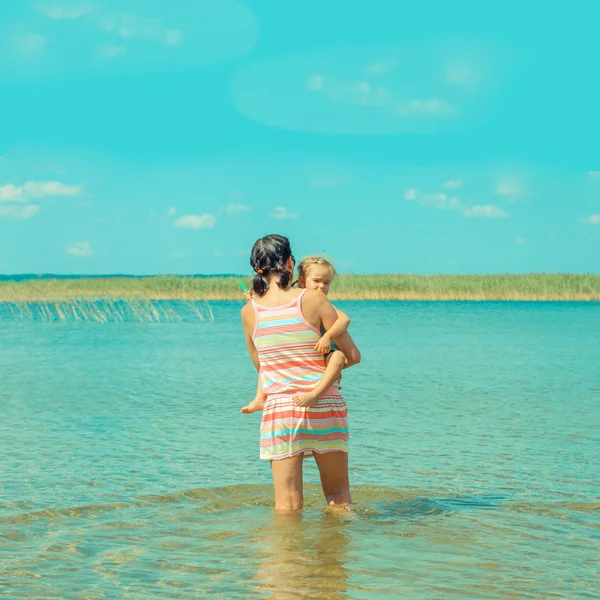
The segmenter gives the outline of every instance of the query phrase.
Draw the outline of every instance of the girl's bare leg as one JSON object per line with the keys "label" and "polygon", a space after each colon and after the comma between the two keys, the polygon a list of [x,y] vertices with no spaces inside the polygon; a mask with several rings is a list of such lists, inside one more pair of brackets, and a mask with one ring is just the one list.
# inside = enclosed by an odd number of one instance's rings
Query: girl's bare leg
{"label": "girl's bare leg", "polygon": [[315,405],[323,394],[332,386],[334,382],[338,380],[342,371],[346,364],[346,358],[343,352],[336,350],[330,354],[329,359],[321,380],[317,386],[310,393],[298,394],[292,397],[292,402],[298,406],[310,407]]}
{"label": "girl's bare leg", "polygon": [[303,455],[301,455],[279,460],[272,460],[271,464],[275,496],[275,509],[278,511],[297,511],[303,509],[303,480],[302,475]]}
{"label": "girl's bare leg", "polygon": [[348,468],[348,453],[340,451],[334,451],[336,452],[314,453],[315,460],[319,469],[321,482],[324,494],[328,504],[338,506],[345,506],[352,503],[350,491]]}

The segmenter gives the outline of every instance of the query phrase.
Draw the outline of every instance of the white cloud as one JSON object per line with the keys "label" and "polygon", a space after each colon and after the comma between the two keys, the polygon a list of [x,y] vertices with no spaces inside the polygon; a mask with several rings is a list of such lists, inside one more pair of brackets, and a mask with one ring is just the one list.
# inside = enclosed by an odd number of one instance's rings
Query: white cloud
{"label": "white cloud", "polygon": [[70,197],[79,195],[82,191],[82,186],[67,185],[56,181],[46,181],[44,182],[29,182],[25,183],[22,189],[24,195],[30,198],[35,198],[47,196],[66,196]]}
{"label": "white cloud", "polygon": [[[280,128],[325,133],[430,133],[455,130],[458,119],[479,106],[478,98],[462,89],[452,89],[440,82],[440,74],[444,73],[443,66],[435,74],[430,67],[448,58],[439,54],[439,47],[411,42],[399,47],[383,46],[337,48],[318,53],[292,54],[250,61],[238,70],[232,84],[232,96],[235,107],[246,116],[263,124]],[[277,94],[272,94],[272,85],[282,73],[286,73],[293,79],[293,85],[284,86]],[[345,69],[339,70],[332,67],[344,54],[350,62]],[[413,81],[415,73],[422,73],[418,82]],[[452,46],[448,46],[449,53],[453,52]],[[359,109],[368,114],[358,114]]]}
{"label": "white cloud", "polygon": [[325,87],[325,76],[316,74],[309,77],[307,81],[307,86],[308,90],[315,92],[322,91]]}
{"label": "white cloud", "polygon": [[44,182],[27,182],[22,186],[19,187],[11,184],[0,186],[0,202],[8,202],[13,201],[24,202],[31,198],[40,198],[46,196],[76,196],[81,193],[83,188],[79,186],[68,185],[55,181],[46,181]]}
{"label": "white cloud", "polygon": [[476,205],[470,208],[465,210],[463,214],[468,217],[498,218],[503,218],[508,217],[506,213],[494,205]]}
{"label": "white cloud", "polygon": [[35,4],[35,8],[45,16],[50,19],[55,20],[74,20],[91,13],[94,7],[90,4],[71,5],[51,4],[45,4],[40,3]]}
{"label": "white cloud", "polygon": [[395,105],[394,113],[399,116],[442,117],[457,116],[457,112],[446,100],[436,98],[430,99],[414,99],[408,102]]}
{"label": "white cloud", "polygon": [[439,210],[459,210],[463,207],[460,201],[456,196],[449,196],[446,194],[424,194],[421,203],[424,206],[430,206]]}
{"label": "white cloud", "polygon": [[0,202],[7,201],[25,201],[25,198],[22,197],[22,188],[14,186],[13,184],[7,184],[9,185],[0,186]]}
{"label": "white cloud", "polygon": [[[16,0],[30,11],[29,22],[18,18],[7,31],[9,48],[19,60],[32,62],[11,70],[11,61],[0,59],[0,75],[23,80],[37,80],[55,76],[68,78],[83,73],[103,74],[115,58],[119,63],[119,71],[122,75],[164,70],[166,59],[190,66],[212,64],[247,56],[258,40],[258,23],[252,10],[239,0],[200,0],[194,3],[198,9],[183,12],[177,8],[169,9],[166,4],[160,11],[152,0]],[[9,4],[12,0],[0,0],[0,30],[4,21],[4,4]],[[52,51],[43,64],[32,64],[37,60],[44,58],[48,51]],[[178,50],[186,45],[191,51],[184,56]],[[66,56],[77,46],[76,56]],[[61,58],[55,53],[64,54],[63,49],[67,54]]]}
{"label": "white cloud", "polygon": [[23,206],[19,205],[0,205],[0,218],[28,219],[38,214],[41,206],[35,205],[27,205]]}
{"label": "white cloud", "polygon": [[174,226],[181,228],[193,229],[197,230],[202,229],[209,229],[214,227],[216,220],[214,216],[210,214],[205,214],[201,215],[185,215],[180,217],[173,222]]}
{"label": "white cloud", "polygon": [[[167,46],[177,46],[184,40],[184,32],[180,28],[165,27],[160,20],[152,18],[142,18],[129,14],[115,14],[103,16],[99,26],[108,34],[124,40],[143,39],[163,44]],[[121,54],[125,51],[125,47],[120,44],[105,46],[97,55],[112,58]]]}
{"label": "white cloud", "polygon": [[592,224],[600,224],[600,214],[593,214],[583,219],[582,220],[587,223]]}
{"label": "white cloud", "polygon": [[134,27],[138,26],[139,22],[138,18],[132,15],[125,15],[121,14],[107,17],[104,18],[102,24],[102,29],[107,33],[112,34],[125,39],[133,37],[134,33]]}
{"label": "white cloud", "polygon": [[169,46],[175,46],[181,43],[184,37],[183,30],[176,28],[166,28],[158,19],[146,18],[140,18],[134,15],[121,14],[104,17],[101,27],[107,33],[123,39],[129,39],[136,38],[152,40],[163,43]]}
{"label": "white cloud", "polygon": [[408,188],[404,193],[404,198],[407,200],[415,200],[420,192],[414,188]]}
{"label": "white cloud", "polygon": [[396,68],[396,63],[393,62],[377,61],[364,67],[364,71],[369,74],[380,75],[388,73],[392,71]]}
{"label": "white cloud", "polygon": [[327,87],[330,100],[336,103],[342,103],[351,104],[364,107],[381,107],[390,105],[393,100],[393,95],[387,88],[380,86],[374,86],[366,81],[347,81],[349,82],[338,81]]}
{"label": "white cloud", "polygon": [[42,51],[45,47],[48,41],[47,38],[39,34],[27,34],[20,38],[18,43],[22,51],[27,52],[35,52]]}
{"label": "white cloud", "polygon": [[31,218],[32,217],[36,215],[40,210],[40,206],[38,205],[27,205],[22,208],[20,218],[25,219]]}
{"label": "white cloud", "polygon": [[123,54],[127,51],[127,47],[122,45],[109,44],[101,47],[96,51],[95,56],[103,58],[115,58]]}
{"label": "white cloud", "polygon": [[168,210],[168,216],[172,216],[176,214],[176,209],[172,207]]}
{"label": "white cloud", "polygon": [[[433,193],[425,193],[415,188],[407,188],[403,194],[405,199],[409,201],[415,201],[421,206],[438,210],[451,211],[461,211],[464,216],[471,217],[496,218],[504,218],[508,216],[506,213],[494,205],[477,205],[470,207],[466,205],[457,197],[443,192]],[[463,182],[451,181],[452,186],[445,185],[445,187],[460,187],[456,184]]]}
{"label": "white cloud", "polygon": [[284,220],[285,219],[296,219],[299,215],[296,213],[289,213],[285,207],[275,207],[273,212],[270,215],[271,218]]}
{"label": "white cloud", "polygon": [[348,104],[364,107],[388,107],[394,105],[393,112],[396,116],[437,117],[455,116],[457,112],[447,101],[438,98],[426,99],[414,99],[407,102],[398,101],[392,90],[365,80],[344,80],[328,78],[320,74],[314,74],[307,79],[307,90],[314,92],[325,92],[332,102]]}
{"label": "white cloud", "polygon": [[450,67],[445,73],[444,77],[444,81],[451,84],[458,84],[456,85],[471,83],[475,81],[476,77],[472,70],[462,67]]}
{"label": "white cloud", "polygon": [[247,212],[253,209],[250,208],[252,207],[242,204],[232,204],[228,205],[226,210],[228,214],[234,214]]}
{"label": "white cloud", "polygon": [[444,193],[424,193],[414,188],[410,188],[404,191],[404,199],[411,201],[417,201],[421,206],[433,208],[440,210],[459,210],[463,208],[463,206],[459,199],[454,196],[450,196]]}
{"label": "white cloud", "polygon": [[73,246],[66,248],[66,252],[72,255],[77,256],[88,256],[94,253],[93,252],[90,242],[76,242]]}
{"label": "white cloud", "polygon": [[346,81],[327,78],[321,74],[313,74],[307,80],[307,89],[312,92],[325,92],[331,101],[335,103],[343,103],[352,104],[360,106],[382,106],[390,104],[392,100],[392,96],[389,90],[380,86],[374,86],[367,81]]}
{"label": "white cloud", "polygon": [[514,240],[514,244],[517,245],[523,245],[527,243],[527,239],[525,238],[517,238]]}
{"label": "white cloud", "polygon": [[170,46],[174,46],[178,45],[182,42],[183,38],[183,32],[179,29],[167,29],[164,36],[165,44]]}
{"label": "white cloud", "polygon": [[453,196],[451,197],[444,193],[437,193],[433,194],[423,194],[419,199],[419,203],[423,206],[431,207],[440,210],[458,210],[462,208],[462,205],[458,199]]}
{"label": "white cloud", "polygon": [[590,171],[589,170],[588,175],[594,178],[600,178],[600,171]]}
{"label": "white cloud", "polygon": [[461,180],[449,180],[443,183],[443,187],[446,189],[456,189],[461,188],[464,182]]}
{"label": "white cloud", "polygon": [[509,197],[519,195],[520,191],[519,187],[513,184],[507,183],[502,183],[497,185],[493,192],[494,194],[505,197]]}

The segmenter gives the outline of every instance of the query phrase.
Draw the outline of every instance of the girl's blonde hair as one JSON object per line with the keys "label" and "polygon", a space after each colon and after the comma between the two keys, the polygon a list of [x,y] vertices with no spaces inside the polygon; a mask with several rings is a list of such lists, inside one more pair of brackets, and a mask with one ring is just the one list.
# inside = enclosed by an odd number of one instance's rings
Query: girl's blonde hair
{"label": "girl's blonde hair", "polygon": [[336,271],[334,267],[332,262],[321,256],[315,255],[305,257],[298,265],[297,268],[299,277],[305,278],[310,268],[314,266],[324,266],[330,269],[332,274],[332,280],[336,275]]}

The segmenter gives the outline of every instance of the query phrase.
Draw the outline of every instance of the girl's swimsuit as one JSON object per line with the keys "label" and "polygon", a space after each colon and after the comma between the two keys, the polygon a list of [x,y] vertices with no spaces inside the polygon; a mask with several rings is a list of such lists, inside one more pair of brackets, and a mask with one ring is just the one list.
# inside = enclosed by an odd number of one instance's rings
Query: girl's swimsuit
{"label": "girl's swimsuit", "polygon": [[325,358],[313,349],[321,333],[306,321],[302,312],[301,303],[305,289],[295,299],[283,306],[267,307],[252,301],[256,317],[256,323],[253,337],[259,358],[262,387],[267,397],[262,415],[260,431],[260,459],[277,460],[301,454],[309,455],[315,452],[348,451],[347,406],[340,393],[338,384],[334,384],[319,400],[316,405],[307,408],[294,405],[292,401],[293,396],[311,391],[321,378],[325,369]]}

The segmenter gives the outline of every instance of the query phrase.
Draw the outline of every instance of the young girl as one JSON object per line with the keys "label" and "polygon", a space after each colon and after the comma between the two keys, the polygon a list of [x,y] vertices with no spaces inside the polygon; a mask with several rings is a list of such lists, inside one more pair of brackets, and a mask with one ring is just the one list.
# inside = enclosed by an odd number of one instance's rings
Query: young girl
{"label": "young girl", "polygon": [[[345,333],[350,325],[350,319],[346,314],[334,307],[337,313],[338,317],[331,329],[326,332],[322,329],[320,338],[315,345],[315,351],[325,355],[326,368],[320,381],[311,392],[293,396],[292,400],[295,405],[303,407],[315,406],[322,395],[341,379],[341,372],[347,362],[346,357],[339,349],[333,340]],[[299,277],[298,282],[299,287],[311,290],[318,290],[328,296],[330,285],[336,273],[332,263],[320,256],[308,256],[299,263],[298,268]],[[248,414],[263,409],[266,398],[259,373],[257,390],[255,398],[246,406],[241,409],[241,413]],[[253,298],[251,291],[245,294],[247,302],[251,302]]]}

